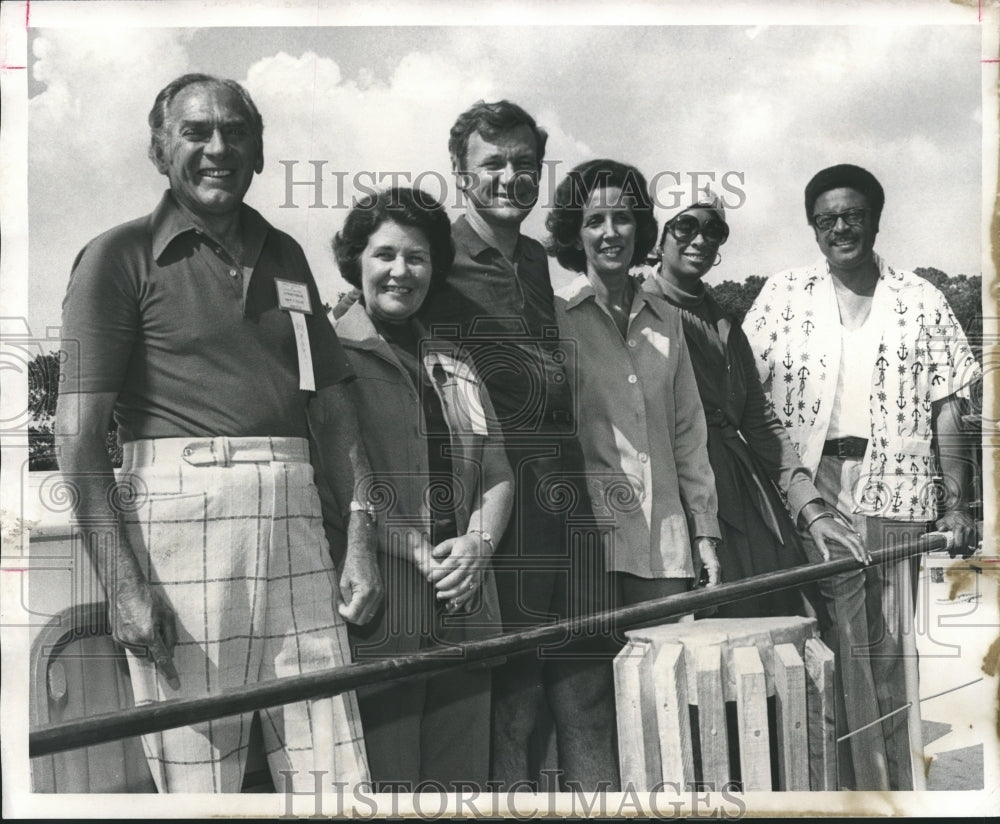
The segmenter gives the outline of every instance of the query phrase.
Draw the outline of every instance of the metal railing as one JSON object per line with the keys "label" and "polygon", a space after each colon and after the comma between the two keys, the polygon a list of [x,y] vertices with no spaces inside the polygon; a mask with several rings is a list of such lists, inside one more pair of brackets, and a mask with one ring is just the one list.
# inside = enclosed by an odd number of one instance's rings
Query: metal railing
{"label": "metal railing", "polygon": [[[371,683],[417,677],[533,652],[541,645],[559,642],[565,647],[595,638],[602,629],[611,626],[621,630],[655,620],[680,616],[734,601],[814,582],[829,576],[859,568],[859,563],[852,557],[787,569],[655,600],[468,643],[370,662],[360,662],[297,676],[267,681],[195,699],[177,699],[70,721],[31,730],[29,734],[29,757],[33,758],[82,747],[295,702],[331,696]],[[951,535],[931,532],[913,543],[872,552],[872,564],[896,562],[925,552],[947,549],[951,547]]]}

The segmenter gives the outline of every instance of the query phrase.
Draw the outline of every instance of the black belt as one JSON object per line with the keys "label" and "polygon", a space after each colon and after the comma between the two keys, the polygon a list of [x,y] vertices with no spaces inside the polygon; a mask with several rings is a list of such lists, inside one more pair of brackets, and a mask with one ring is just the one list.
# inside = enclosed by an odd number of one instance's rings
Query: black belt
{"label": "black belt", "polygon": [[868,443],[868,439],[852,436],[847,437],[827,440],[825,440],[822,455],[835,456],[844,459],[863,459],[867,448]]}
{"label": "black belt", "polygon": [[704,411],[707,426],[724,427],[730,423],[721,409],[715,408],[704,409]]}

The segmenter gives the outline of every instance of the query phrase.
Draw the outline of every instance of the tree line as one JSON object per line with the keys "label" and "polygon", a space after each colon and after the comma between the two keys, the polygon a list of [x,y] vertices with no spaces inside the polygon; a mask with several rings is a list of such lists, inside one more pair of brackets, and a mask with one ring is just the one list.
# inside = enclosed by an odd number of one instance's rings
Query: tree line
{"label": "tree line", "polygon": [[[936,268],[920,267],[913,272],[928,281],[944,294],[976,353],[978,358],[981,354],[982,321],[981,312],[981,277],[961,275],[951,277]],[[727,280],[710,287],[709,290],[725,311],[741,322],[767,279],[758,275],[750,275],[742,284]]]}

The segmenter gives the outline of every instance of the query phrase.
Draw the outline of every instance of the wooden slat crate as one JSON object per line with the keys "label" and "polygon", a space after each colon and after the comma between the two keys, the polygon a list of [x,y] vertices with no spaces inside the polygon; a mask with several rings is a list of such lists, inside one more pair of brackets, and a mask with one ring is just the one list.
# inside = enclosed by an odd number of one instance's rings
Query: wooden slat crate
{"label": "wooden slat crate", "polygon": [[749,619],[706,619],[629,631],[629,642],[614,662],[619,728],[619,747],[623,786],[650,792],[659,782],[718,789],[735,783],[744,791],[799,790],[835,790],[837,777],[833,653],[817,638],[814,620],[796,617]]}

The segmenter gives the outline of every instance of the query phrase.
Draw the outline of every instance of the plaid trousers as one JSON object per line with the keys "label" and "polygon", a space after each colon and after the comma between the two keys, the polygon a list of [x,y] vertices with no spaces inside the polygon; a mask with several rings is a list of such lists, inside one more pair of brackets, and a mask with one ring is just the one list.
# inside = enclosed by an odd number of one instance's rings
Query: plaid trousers
{"label": "plaid trousers", "polygon": [[[178,641],[173,656],[182,686],[171,690],[149,657],[128,656],[136,706],[174,698],[193,698],[240,686],[350,663],[346,630],[335,603],[336,578],[325,536],[306,440],[294,438],[169,438],[125,443],[122,480],[133,485],[131,500],[122,504],[124,532],[148,581],[160,588],[177,614]],[[287,789],[285,771],[292,771],[294,788],[310,792],[315,786],[312,770],[325,770],[324,786],[370,780],[355,693],[260,710],[268,762],[278,792]],[[245,767],[252,715],[242,714],[142,736],[148,762],[159,792],[240,792]]]}

